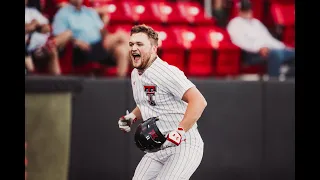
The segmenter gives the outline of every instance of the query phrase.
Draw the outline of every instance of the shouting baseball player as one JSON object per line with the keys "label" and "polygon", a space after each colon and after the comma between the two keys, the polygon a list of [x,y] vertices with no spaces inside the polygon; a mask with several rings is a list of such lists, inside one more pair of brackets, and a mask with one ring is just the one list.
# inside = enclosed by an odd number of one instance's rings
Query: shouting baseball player
{"label": "shouting baseball player", "polygon": [[192,82],[176,67],[168,64],[157,56],[158,39],[158,35],[151,27],[144,25],[136,25],[131,29],[129,45],[131,47],[129,52],[134,69],[131,74],[131,83],[136,107],[131,113],[127,112],[127,114],[119,119],[118,123],[121,130],[128,132],[131,130],[130,126],[137,120],[142,120],[135,133],[135,143],[145,154],[136,168],[133,178],[135,180],[147,180],[151,179],[172,180],[176,180],[189,179],[198,167],[202,159],[204,144],[197,128],[197,121],[202,114],[207,104],[206,100]]}

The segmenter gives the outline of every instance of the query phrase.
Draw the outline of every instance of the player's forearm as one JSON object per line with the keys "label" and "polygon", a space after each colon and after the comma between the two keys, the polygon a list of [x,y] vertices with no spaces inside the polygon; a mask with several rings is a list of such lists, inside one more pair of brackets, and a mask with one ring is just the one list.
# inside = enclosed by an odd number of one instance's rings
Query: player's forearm
{"label": "player's forearm", "polygon": [[195,99],[194,100],[189,102],[184,116],[183,120],[180,122],[179,127],[182,127],[186,133],[195,123],[196,123],[201,116],[207,104],[206,100],[202,97],[203,98]]}
{"label": "player's forearm", "polygon": [[132,112],[136,117],[139,121],[140,119],[141,121],[142,117],[140,110],[138,106],[136,106],[136,107]]}

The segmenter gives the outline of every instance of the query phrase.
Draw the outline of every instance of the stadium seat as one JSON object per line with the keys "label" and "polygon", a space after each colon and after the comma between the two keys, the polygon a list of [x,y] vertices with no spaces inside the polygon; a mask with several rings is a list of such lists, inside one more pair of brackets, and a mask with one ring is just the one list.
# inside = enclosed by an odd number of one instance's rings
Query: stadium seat
{"label": "stadium seat", "polygon": [[115,24],[113,25],[109,25],[105,28],[109,31],[107,32],[113,33],[119,30],[120,30],[124,31],[128,33],[128,35],[130,35],[130,31],[133,26],[132,24]]}
{"label": "stadium seat", "polygon": [[272,4],[271,5],[271,13],[275,24],[279,31],[278,32],[280,36],[280,40],[281,40],[287,45],[293,47],[295,46],[295,4],[286,4],[278,3],[274,3]]}
{"label": "stadium seat", "polygon": [[111,2],[107,0],[95,0],[93,3],[93,7],[100,7],[104,6],[107,10],[108,14],[110,18],[109,25],[118,24],[126,24],[133,23],[133,14],[131,6],[130,8],[130,3],[125,1],[111,1]]}
{"label": "stadium seat", "polygon": [[173,25],[184,25],[188,24],[188,23],[187,19],[183,17],[178,8],[177,3],[172,2],[158,1],[151,1],[153,2],[149,2],[151,7],[152,12],[156,18],[160,20],[162,24]]}
{"label": "stadium seat", "polygon": [[239,75],[240,49],[233,44],[232,44],[227,32],[223,29],[214,26],[210,27],[206,26],[202,27],[197,27],[177,26],[173,28],[175,33],[179,35],[177,43],[181,43],[186,50],[186,68],[185,73],[189,76],[209,76],[216,75],[214,76]]}
{"label": "stadium seat", "polygon": [[75,66],[73,64],[73,45],[72,43],[68,43],[65,48],[65,51],[62,57],[60,57],[60,63],[61,73],[65,75],[75,74],[80,75],[90,75],[100,73],[105,71],[105,67],[99,64],[100,63],[91,62],[83,65]]}
{"label": "stadium seat", "polygon": [[218,27],[206,27],[199,29],[200,33],[200,34],[204,34],[206,39],[210,44],[213,50],[213,62],[214,72],[213,72],[215,76],[235,76],[239,74],[240,68],[240,49],[231,42],[229,35],[226,30]]}
{"label": "stadium seat", "polygon": [[186,68],[184,72],[185,72],[186,75],[191,76],[211,76],[213,72],[212,48],[211,47],[209,43],[204,38],[203,34],[199,33],[198,29],[193,27],[185,26],[175,26],[174,25],[173,30],[177,37],[177,43],[183,46],[185,50],[186,54],[185,59]]}
{"label": "stadium seat", "polygon": [[161,39],[161,44],[159,48],[158,47],[159,51],[158,53],[160,58],[167,62],[169,64],[173,65],[177,67],[182,71],[185,71],[185,54],[184,48],[181,43],[179,44],[177,39],[178,35],[174,32],[172,28],[158,25],[157,27],[156,25],[151,27],[158,32],[159,36],[160,41]]}
{"label": "stadium seat", "polygon": [[67,45],[66,43],[65,49],[63,55],[58,58],[60,58],[59,60],[61,71],[61,73],[66,75],[72,73],[73,69],[72,58],[72,48],[73,46],[71,42],[70,41]]}
{"label": "stadium seat", "polygon": [[135,24],[142,24],[142,23],[150,25],[153,24],[160,24],[161,22],[161,20],[158,15],[157,17],[156,15],[152,9],[157,8],[156,4],[161,2],[130,2],[130,7],[133,9],[131,10],[133,13],[133,20]]}
{"label": "stadium seat", "polygon": [[215,23],[214,18],[208,17],[205,14],[204,8],[202,6],[199,2],[191,1],[189,2],[179,1],[175,3],[178,7],[179,12],[184,19],[186,19],[189,24],[198,25],[204,25],[202,26],[208,25],[210,26],[214,24]]}

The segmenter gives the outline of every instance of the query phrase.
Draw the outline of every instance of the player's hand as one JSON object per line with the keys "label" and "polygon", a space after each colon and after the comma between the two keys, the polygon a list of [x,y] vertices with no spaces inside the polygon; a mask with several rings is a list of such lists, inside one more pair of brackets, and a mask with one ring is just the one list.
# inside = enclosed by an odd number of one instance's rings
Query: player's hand
{"label": "player's hand", "polygon": [[185,133],[184,129],[181,127],[179,127],[179,128],[167,134],[167,139],[162,146],[162,148],[172,147],[175,146],[179,146],[181,142],[185,140],[185,136],[184,138]]}
{"label": "player's hand", "polygon": [[120,129],[126,132],[130,132],[131,128],[130,127],[137,119],[135,115],[132,113],[130,113],[127,111],[125,116],[120,117],[118,123]]}

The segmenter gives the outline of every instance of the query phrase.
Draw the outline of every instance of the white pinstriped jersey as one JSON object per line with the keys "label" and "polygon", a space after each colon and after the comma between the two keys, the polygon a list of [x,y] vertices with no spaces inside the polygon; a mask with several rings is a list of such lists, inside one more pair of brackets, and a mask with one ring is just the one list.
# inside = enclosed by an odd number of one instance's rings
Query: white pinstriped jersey
{"label": "white pinstriped jersey", "polygon": [[[184,93],[190,88],[195,86],[191,81],[187,79],[183,72],[176,67],[171,65],[157,57],[157,59],[152,63],[150,67],[146,69],[142,75],[139,75],[138,70],[134,69],[131,74],[131,84],[132,86],[134,99],[141,112],[142,118],[144,120],[153,117],[159,117],[160,121],[157,121],[157,125],[159,129],[163,134],[167,134],[169,132],[178,128],[179,123],[183,118],[187,107],[187,103],[182,100]],[[195,123],[192,129],[197,127],[197,123]]]}

